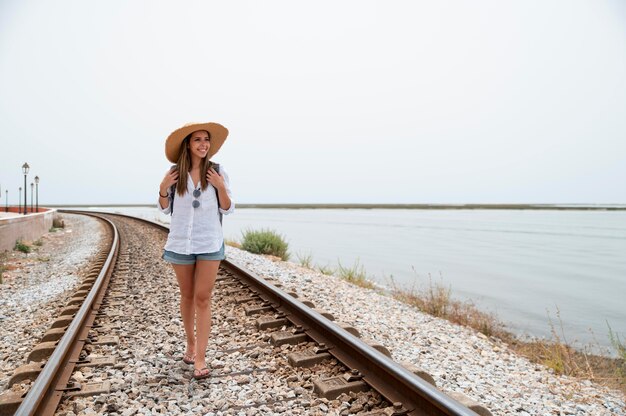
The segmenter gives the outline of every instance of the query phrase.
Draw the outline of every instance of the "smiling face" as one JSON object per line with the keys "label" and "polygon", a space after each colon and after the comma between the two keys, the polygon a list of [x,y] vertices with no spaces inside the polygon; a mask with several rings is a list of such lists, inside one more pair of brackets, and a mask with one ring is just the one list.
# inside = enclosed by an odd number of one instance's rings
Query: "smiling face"
{"label": "smiling face", "polygon": [[210,137],[208,132],[204,130],[200,130],[192,133],[189,139],[189,148],[190,154],[192,158],[202,159],[207,156],[208,152],[210,148]]}

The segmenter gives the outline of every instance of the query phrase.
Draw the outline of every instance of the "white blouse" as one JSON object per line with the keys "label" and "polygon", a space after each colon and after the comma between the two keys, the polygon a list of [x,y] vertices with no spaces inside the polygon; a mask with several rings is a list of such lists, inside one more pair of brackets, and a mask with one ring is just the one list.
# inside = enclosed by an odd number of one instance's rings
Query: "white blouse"
{"label": "white blouse", "polygon": [[[170,229],[165,249],[180,254],[193,254],[210,253],[219,251],[223,243],[223,232],[218,213],[227,214],[234,212],[235,204],[232,198],[229,183],[229,176],[220,164],[220,173],[223,177],[227,193],[231,200],[231,205],[227,211],[218,206],[216,190],[210,183],[197,199],[193,195],[195,187],[190,174],[188,174],[187,185],[187,191],[182,197],[175,191],[174,200],[174,211],[171,217]],[[159,210],[165,214],[171,214],[170,204],[165,208],[161,208],[160,202],[156,202]],[[195,199],[201,203],[196,209],[192,204]],[[202,188],[199,181],[197,189]]]}

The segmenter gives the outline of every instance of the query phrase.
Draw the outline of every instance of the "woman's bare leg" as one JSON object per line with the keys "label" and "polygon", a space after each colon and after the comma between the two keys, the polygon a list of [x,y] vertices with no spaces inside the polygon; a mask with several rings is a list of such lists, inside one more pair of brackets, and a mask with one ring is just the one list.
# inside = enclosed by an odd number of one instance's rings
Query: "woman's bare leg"
{"label": "woman's bare leg", "polygon": [[187,345],[185,353],[191,357],[196,353],[196,339],[194,333],[194,276],[196,265],[178,265],[172,264],[173,268],[175,272],[180,290],[180,307],[181,315],[186,336],[186,341]]}
{"label": "woman's bare leg", "polygon": [[206,351],[211,328],[211,315],[212,293],[215,283],[220,262],[219,260],[209,261],[203,260],[196,263],[194,296],[195,294],[195,303],[197,330],[196,345],[196,354],[195,369],[201,369],[206,367]]}

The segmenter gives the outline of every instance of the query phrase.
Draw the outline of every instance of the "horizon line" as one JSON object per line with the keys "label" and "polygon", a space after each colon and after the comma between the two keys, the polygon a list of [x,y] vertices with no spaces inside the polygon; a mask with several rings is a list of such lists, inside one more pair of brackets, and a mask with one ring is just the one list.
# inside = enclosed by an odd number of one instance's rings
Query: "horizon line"
{"label": "horizon line", "polygon": [[[373,209],[377,208],[386,209],[492,209],[565,210],[626,210],[626,204],[586,203],[551,203],[535,204],[521,203],[517,204],[511,203],[461,203],[457,204],[415,203],[400,204],[390,203],[237,203],[236,208],[264,208],[287,209],[349,209],[353,208],[362,209]],[[49,204],[43,205],[49,207],[73,207],[77,208],[96,207],[156,207],[156,203],[116,204],[82,204]]]}

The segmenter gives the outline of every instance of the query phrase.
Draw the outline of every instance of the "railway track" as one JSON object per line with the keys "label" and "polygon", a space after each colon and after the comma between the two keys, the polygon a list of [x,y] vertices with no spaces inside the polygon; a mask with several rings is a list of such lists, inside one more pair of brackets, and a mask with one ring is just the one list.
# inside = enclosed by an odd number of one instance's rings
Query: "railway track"
{"label": "railway track", "polygon": [[[208,361],[212,371],[210,379],[191,381],[192,367],[180,362],[184,346],[184,337],[178,311],[178,290],[169,265],[158,259],[167,234],[167,227],[140,219],[110,214],[83,213],[105,220],[111,229],[110,251],[102,254],[70,303],[29,357],[30,363],[17,369],[9,384],[15,386],[0,396],[0,415],[69,414],[212,414],[348,414],[373,415],[477,415],[474,411],[434,387],[432,378],[415,368],[407,368],[391,360],[385,347],[359,338],[358,331],[336,320],[330,313],[315,309],[315,305],[298,294],[282,291],[278,282],[260,277],[229,261],[222,262],[212,299],[213,319]],[[455,396],[480,414],[491,414],[484,407]]]}

